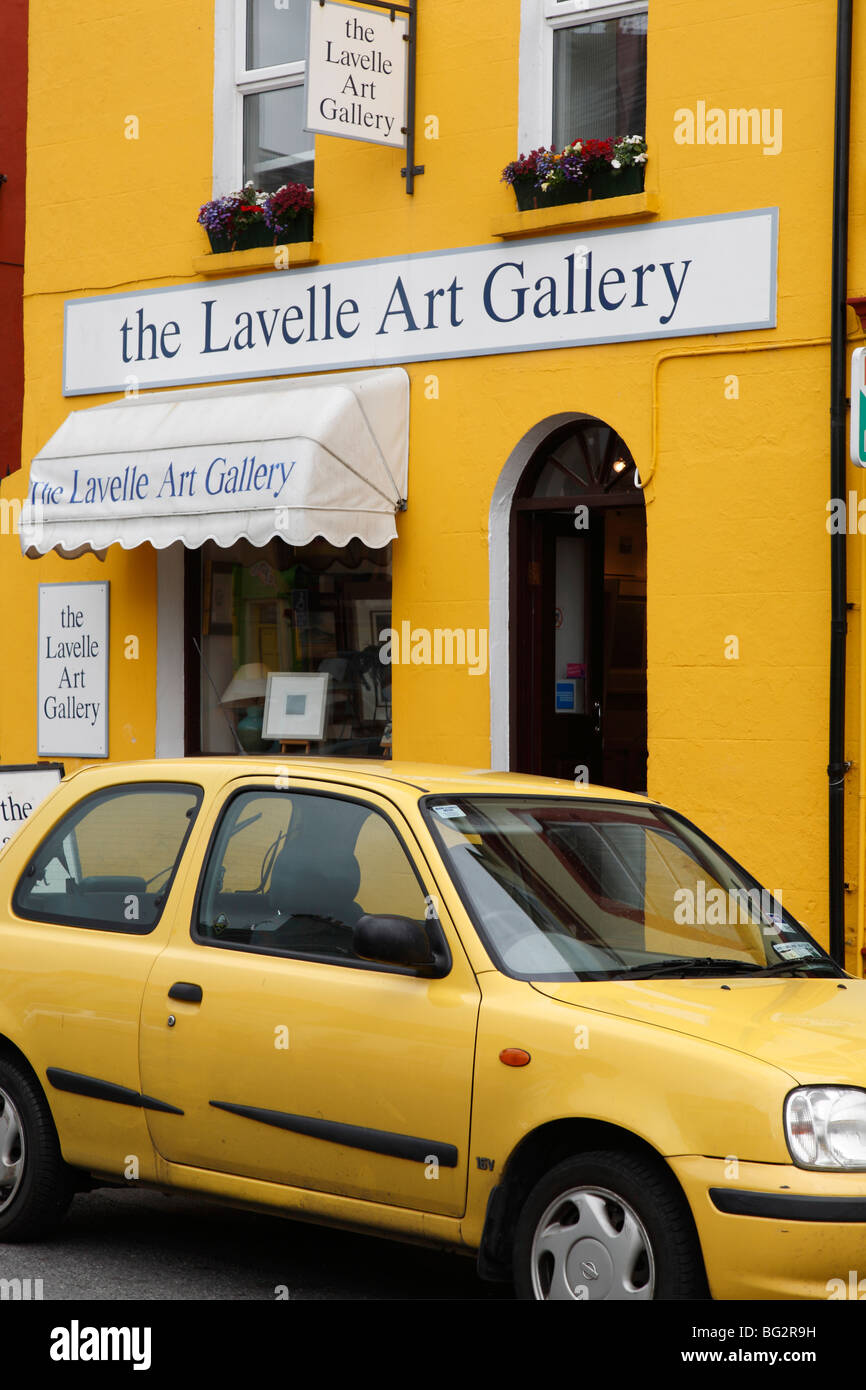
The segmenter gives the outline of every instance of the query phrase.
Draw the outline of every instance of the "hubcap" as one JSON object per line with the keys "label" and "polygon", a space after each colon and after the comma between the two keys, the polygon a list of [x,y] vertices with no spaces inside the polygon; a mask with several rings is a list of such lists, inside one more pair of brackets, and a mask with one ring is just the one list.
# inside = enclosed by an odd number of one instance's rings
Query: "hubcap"
{"label": "hubcap", "polygon": [[638,1216],[622,1197],[606,1189],[594,1187],[578,1187],[563,1193],[549,1204],[536,1228],[531,1251],[531,1272],[534,1297],[539,1300],[652,1300],[655,1283],[654,1259],[648,1235]]}
{"label": "hubcap", "polygon": [[4,1211],[14,1199],[20,1185],[24,1173],[25,1146],[23,1129],[19,1115],[12,1101],[6,1092],[0,1089],[0,1214]]}

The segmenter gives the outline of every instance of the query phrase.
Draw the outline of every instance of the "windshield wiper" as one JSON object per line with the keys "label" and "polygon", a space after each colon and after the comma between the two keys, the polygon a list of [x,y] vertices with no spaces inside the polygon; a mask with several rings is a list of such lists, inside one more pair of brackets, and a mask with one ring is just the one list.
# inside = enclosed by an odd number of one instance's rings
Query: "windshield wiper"
{"label": "windshield wiper", "polygon": [[804,970],[819,968],[841,974],[833,961],[822,957],[791,960],[765,966],[750,962],[709,957],[681,957],[629,967],[615,974],[611,978],[650,978],[681,974],[746,974],[768,976],[794,974]]}
{"label": "windshield wiper", "polygon": [[763,975],[782,975],[796,971],[820,969],[829,971],[836,975],[841,976],[845,974],[836,963],[828,958],[822,957],[806,957],[777,963],[763,968],[759,971]]}
{"label": "windshield wiper", "polygon": [[649,978],[680,974],[687,972],[691,974],[715,973],[732,974],[762,972],[764,968],[754,963],[723,958],[703,957],[681,957],[629,967],[618,973],[613,978]]}

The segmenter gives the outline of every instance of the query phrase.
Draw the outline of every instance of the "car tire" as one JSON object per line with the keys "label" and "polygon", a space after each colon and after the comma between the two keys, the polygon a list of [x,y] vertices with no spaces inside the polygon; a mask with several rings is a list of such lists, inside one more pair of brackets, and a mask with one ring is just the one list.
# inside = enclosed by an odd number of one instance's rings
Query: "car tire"
{"label": "car tire", "polygon": [[707,1297],[703,1263],[691,1213],[675,1181],[661,1166],[629,1152],[599,1151],[573,1156],[552,1169],[534,1187],[524,1204],[516,1229],[514,1247],[514,1281],[518,1298],[529,1300],[557,1299],[579,1301],[675,1300]]}
{"label": "car tire", "polygon": [[63,1161],[55,1127],[47,1102],[35,1076],[26,1066],[11,1058],[0,1058],[0,1242],[21,1242],[38,1239],[56,1226],[64,1215],[74,1194],[74,1183],[71,1171]]}

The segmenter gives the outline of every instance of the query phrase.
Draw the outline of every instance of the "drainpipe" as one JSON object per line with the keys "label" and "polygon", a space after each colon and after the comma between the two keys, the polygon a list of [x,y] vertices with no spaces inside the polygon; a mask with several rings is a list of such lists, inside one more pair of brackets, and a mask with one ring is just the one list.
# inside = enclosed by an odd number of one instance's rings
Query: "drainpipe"
{"label": "drainpipe", "polygon": [[[830,415],[831,498],[846,497],[847,304],[848,200],[852,42],[852,0],[838,0],[835,103],[831,314]],[[830,666],[828,839],[829,843],[829,951],[838,964],[845,964],[844,781],[851,764],[845,761],[845,692],[847,613],[846,533],[831,534],[831,639]]]}

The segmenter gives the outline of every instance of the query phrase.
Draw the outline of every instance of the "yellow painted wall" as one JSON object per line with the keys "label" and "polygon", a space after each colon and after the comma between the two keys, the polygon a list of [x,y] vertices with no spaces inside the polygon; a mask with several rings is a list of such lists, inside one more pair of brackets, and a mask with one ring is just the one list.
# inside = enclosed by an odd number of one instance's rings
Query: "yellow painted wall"
{"label": "yellow painted wall", "polygon": [[[394,621],[429,627],[485,627],[488,622],[488,516],[492,489],[510,452],[538,420],[566,409],[599,415],[623,435],[647,479],[650,791],[683,809],[749,866],[826,941],[826,785],[829,633],[829,542],[825,526],[828,492],[829,304],[835,7],[819,0],[764,6],[760,0],[650,0],[648,103],[649,185],[660,190],[662,220],[774,205],[780,210],[779,323],[772,331],[411,365],[410,501],[394,549]],[[213,24],[211,0],[89,1],[85,9],[31,0],[31,71],[25,324],[27,371],[23,448],[25,465],[69,412],[107,398],[62,399],[60,377],[63,300],[69,297],[189,281],[205,240],[194,216],[211,191]],[[329,263],[491,242],[491,221],[514,206],[499,171],[517,152],[519,0],[474,6],[462,0],[422,0],[417,159],[427,167],[410,199],[402,188],[402,152],[325,137],[316,140],[316,236]],[[112,585],[111,757],[140,757],[154,752],[155,562],[149,549],[72,562],[21,560],[14,537],[0,544],[6,656],[0,670],[0,756],[4,762],[31,761],[35,753],[36,584],[105,577]],[[394,669],[395,755],[487,766],[490,757],[489,680],[452,667]],[[767,157],[759,146],[677,145],[674,112],[698,103],[782,111],[783,151]],[[862,104],[854,103],[851,284],[866,290],[865,137]],[[859,611],[853,612],[849,648],[849,757],[859,760]],[[848,879],[857,880],[857,768],[846,803]],[[141,660],[124,662],[121,643],[126,632],[141,636]],[[851,599],[859,602],[859,542],[851,541]],[[855,72],[866,54],[866,25],[856,33]],[[3,496],[23,495],[24,474],[3,486]],[[128,115],[139,117],[139,140],[123,136]],[[426,117],[438,118],[438,139],[425,140]],[[787,344],[785,350],[741,352],[743,346]],[[724,657],[730,636],[739,640],[738,660]],[[438,378],[438,400],[424,392],[429,377]]]}

